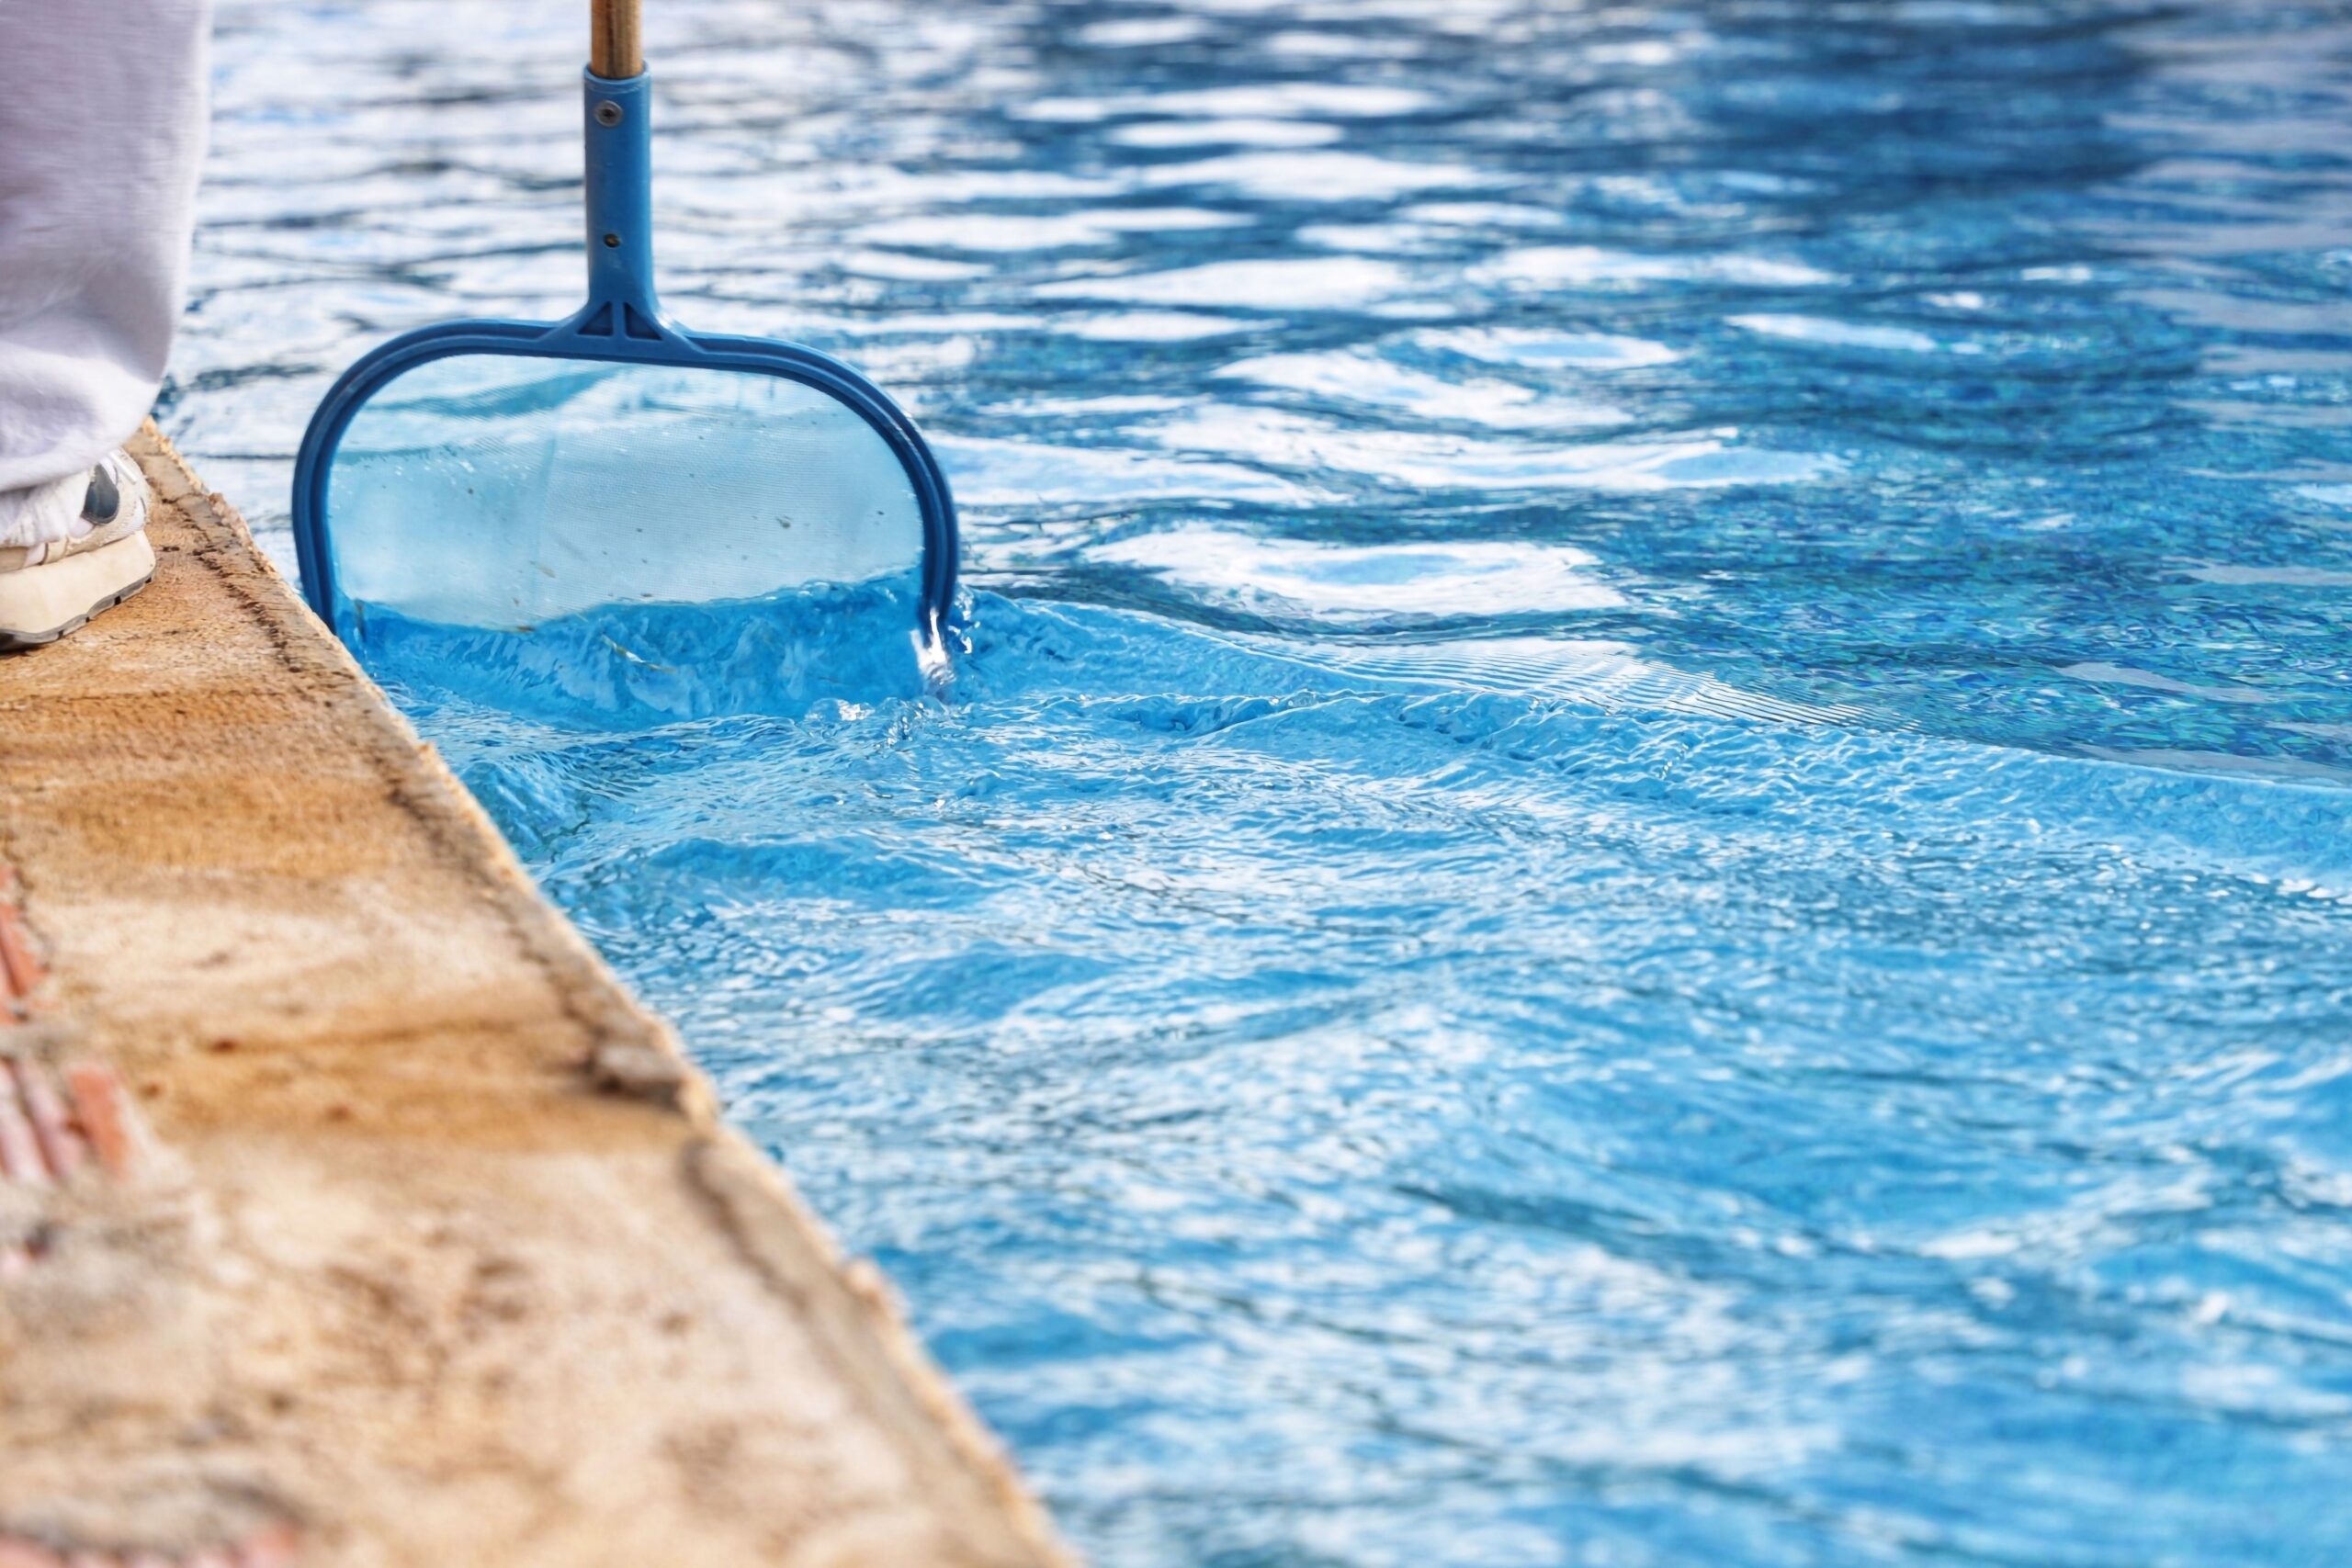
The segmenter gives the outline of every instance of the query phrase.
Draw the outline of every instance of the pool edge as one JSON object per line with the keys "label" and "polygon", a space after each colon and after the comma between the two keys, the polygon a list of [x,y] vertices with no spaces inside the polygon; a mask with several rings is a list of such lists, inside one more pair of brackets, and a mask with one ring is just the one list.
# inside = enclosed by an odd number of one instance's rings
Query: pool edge
{"label": "pool edge", "polygon": [[717,1119],[708,1084],[529,879],[481,808],[256,549],[243,521],[150,424],[132,447],[157,491],[157,576],[146,592],[53,648],[0,660],[0,892],[26,972],[0,1042],[25,1084],[117,1081],[136,1157],[49,1182],[0,1180],[0,1222],[28,1237],[0,1291],[0,1550],[146,1551],[169,1562],[267,1539],[311,1562],[1065,1562],[1070,1559],[996,1444],[913,1339],[877,1271],[844,1258],[777,1168]]}

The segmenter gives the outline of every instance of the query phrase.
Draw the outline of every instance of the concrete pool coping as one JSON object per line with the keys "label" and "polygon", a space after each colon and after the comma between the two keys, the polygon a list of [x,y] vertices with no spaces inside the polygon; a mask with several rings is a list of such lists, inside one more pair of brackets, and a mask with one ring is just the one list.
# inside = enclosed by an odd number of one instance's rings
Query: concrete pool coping
{"label": "concrete pool coping", "polygon": [[913,1341],[872,1267],[844,1258],[775,1168],[717,1120],[708,1086],[526,875],[481,810],[255,548],[242,521],[150,426],[132,447],[158,491],[153,585],[60,644],[0,662],[0,1568],[109,1551],[107,1562],[1027,1564],[1069,1561],[1000,1450]]}

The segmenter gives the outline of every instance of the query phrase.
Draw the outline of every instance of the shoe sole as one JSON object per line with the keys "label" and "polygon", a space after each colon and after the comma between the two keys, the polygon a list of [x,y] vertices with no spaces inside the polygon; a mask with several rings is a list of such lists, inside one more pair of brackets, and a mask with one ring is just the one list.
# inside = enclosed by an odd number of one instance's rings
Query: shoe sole
{"label": "shoe sole", "polygon": [[0,574],[0,652],[22,651],[48,645],[81,627],[91,618],[137,594],[151,581],[155,563],[152,547],[142,531],[90,551],[42,565]]}

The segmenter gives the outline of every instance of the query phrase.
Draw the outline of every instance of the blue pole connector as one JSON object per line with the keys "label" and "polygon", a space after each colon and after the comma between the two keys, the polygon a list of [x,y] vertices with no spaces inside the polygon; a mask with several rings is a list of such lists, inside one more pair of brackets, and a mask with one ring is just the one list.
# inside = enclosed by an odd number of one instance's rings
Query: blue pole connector
{"label": "blue pole connector", "polygon": [[583,72],[586,244],[590,312],[582,318],[582,332],[595,336],[597,308],[610,307],[609,332],[647,340],[662,336],[653,275],[651,239],[650,109],[650,72],[613,81]]}

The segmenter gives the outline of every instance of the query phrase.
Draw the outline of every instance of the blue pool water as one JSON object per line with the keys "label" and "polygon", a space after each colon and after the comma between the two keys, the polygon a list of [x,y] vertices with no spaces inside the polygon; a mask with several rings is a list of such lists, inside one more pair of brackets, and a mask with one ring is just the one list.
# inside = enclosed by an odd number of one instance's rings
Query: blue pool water
{"label": "blue pool water", "polygon": [[[2332,1564],[2352,1559],[2352,6],[1942,1],[1571,7],[1487,0],[1160,4],[669,1],[653,6],[666,296],[690,325],[799,336],[865,366],[933,430],[966,507],[968,605],[948,686],[927,686],[886,590],[515,646],[390,626],[371,657],[561,903],[719,1078],[732,1114],[903,1288],[921,1329],[1087,1551],[1112,1564]],[[334,369],[389,332],[455,313],[560,314],[576,299],[576,6],[506,6],[451,38],[433,5],[223,5],[218,138],[193,311],[165,421],[281,549],[285,460]]]}

